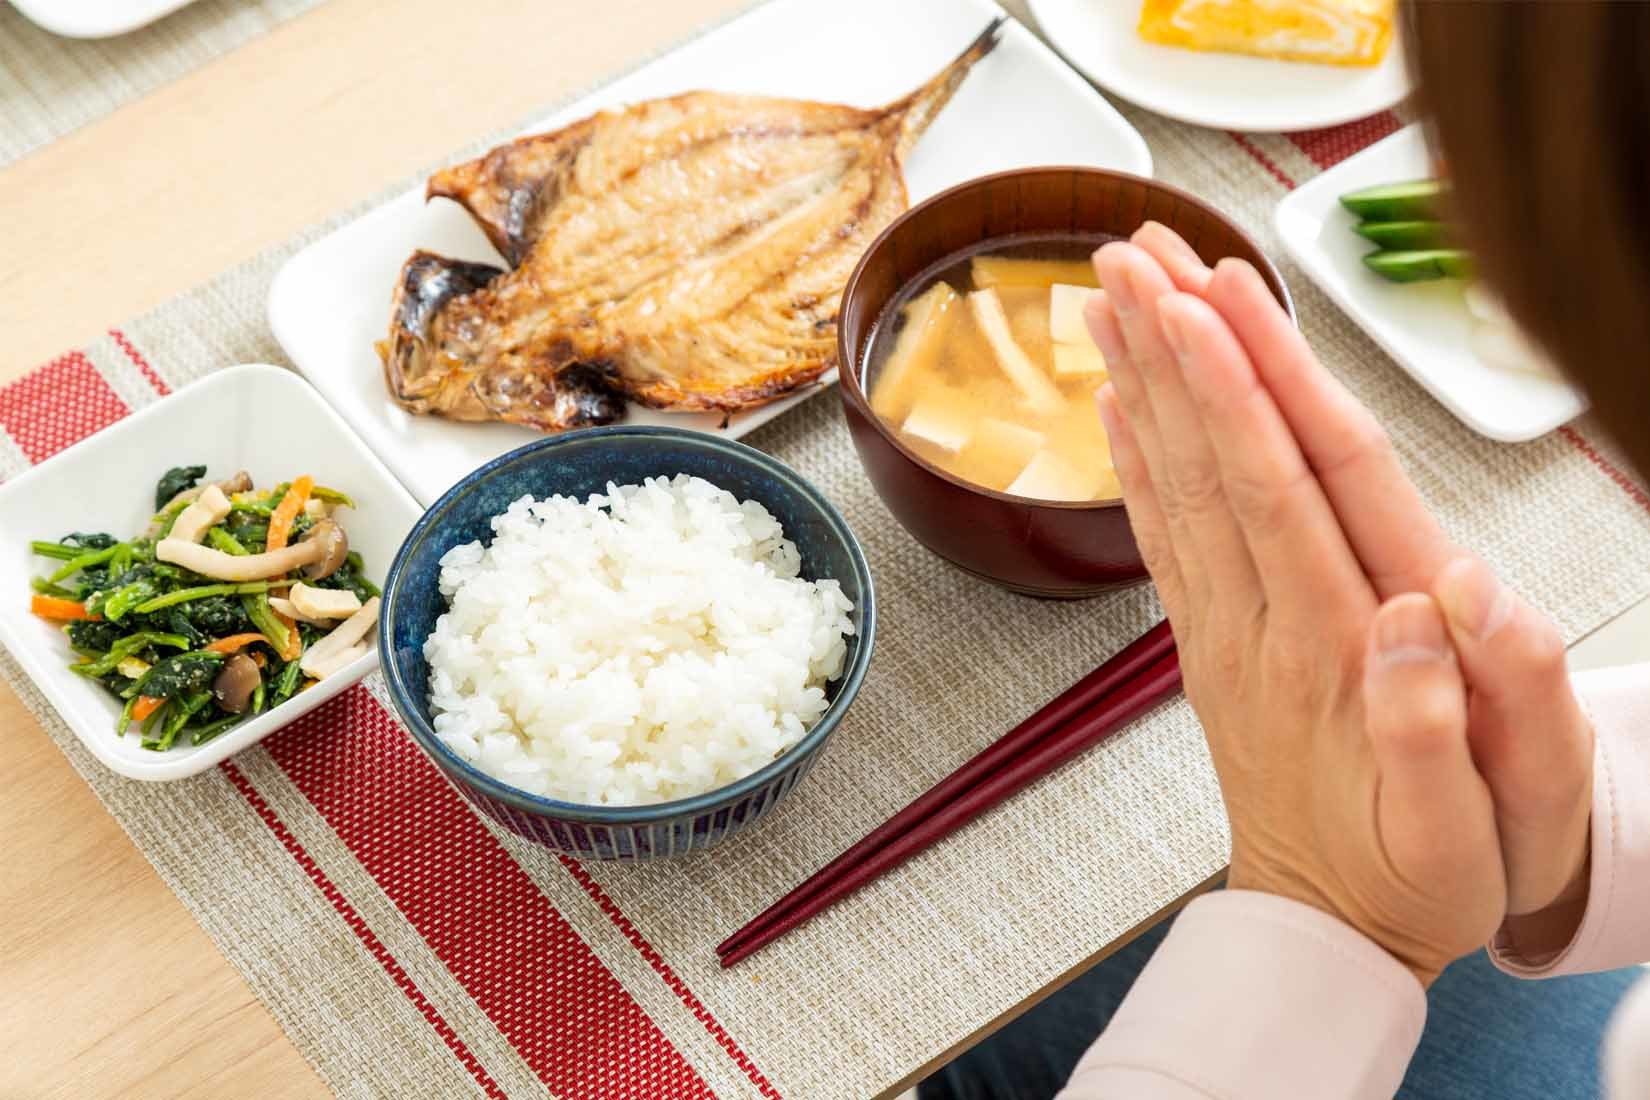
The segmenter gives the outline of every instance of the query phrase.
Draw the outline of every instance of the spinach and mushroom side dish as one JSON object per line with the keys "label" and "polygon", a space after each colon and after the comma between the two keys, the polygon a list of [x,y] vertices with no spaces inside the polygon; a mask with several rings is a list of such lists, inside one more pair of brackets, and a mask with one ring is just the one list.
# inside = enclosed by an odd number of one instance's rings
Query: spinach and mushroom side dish
{"label": "spinach and mushroom side dish", "polygon": [[201,745],[252,716],[272,708],[367,653],[378,612],[379,590],[367,576],[336,512],[355,506],[347,494],[316,484],[308,474],[261,491],[244,470],[222,481],[205,481],[206,467],[194,465],[168,469],[155,486],[155,513],[145,531],[124,542],[107,533],[73,532],[56,540],[31,542],[33,553],[54,563],[51,571],[33,579],[32,612],[61,625],[69,647],[78,655],[70,670],[96,681],[123,703],[116,734],[140,730],[143,748],[163,751],[182,743]]}

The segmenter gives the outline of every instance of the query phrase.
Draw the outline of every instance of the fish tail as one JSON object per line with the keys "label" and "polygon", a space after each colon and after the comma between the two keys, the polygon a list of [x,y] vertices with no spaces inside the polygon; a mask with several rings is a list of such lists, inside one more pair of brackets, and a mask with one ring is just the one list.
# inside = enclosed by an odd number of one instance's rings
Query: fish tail
{"label": "fish tail", "polygon": [[961,54],[925,84],[887,108],[887,116],[897,122],[899,132],[896,142],[896,151],[902,161],[948,102],[976,63],[992,52],[1000,40],[1000,31],[1006,21],[1006,16],[1000,16],[991,22]]}

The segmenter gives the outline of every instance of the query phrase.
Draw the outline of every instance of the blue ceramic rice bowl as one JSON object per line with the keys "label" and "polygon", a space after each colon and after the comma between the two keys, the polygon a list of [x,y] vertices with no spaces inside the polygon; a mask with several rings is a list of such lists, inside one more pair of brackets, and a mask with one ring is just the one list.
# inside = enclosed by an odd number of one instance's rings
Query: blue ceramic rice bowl
{"label": "blue ceramic rice bowl", "polygon": [[[838,511],[806,479],[761,451],[721,437],[663,426],[616,426],[552,436],[521,447],[472,472],[446,492],[415,525],[395,557],[384,588],[379,638],[381,663],[395,710],[423,751],[477,808],[514,832],[554,850],[585,858],[646,861],[709,847],[766,816],[801,781],[857,694],[874,649],[875,605],[871,575],[859,543]],[[829,707],[797,744],[751,775],[709,793],[667,802],[633,806],[580,805],[526,792],[478,769],[437,737],[432,721],[424,645],[447,606],[438,586],[441,558],[456,545],[492,539],[491,520],[521,496],[568,496],[584,500],[608,487],[679,474],[701,477],[743,500],[755,500],[770,511],[799,550],[804,579],[835,579],[854,607],[842,674],[825,686]]]}

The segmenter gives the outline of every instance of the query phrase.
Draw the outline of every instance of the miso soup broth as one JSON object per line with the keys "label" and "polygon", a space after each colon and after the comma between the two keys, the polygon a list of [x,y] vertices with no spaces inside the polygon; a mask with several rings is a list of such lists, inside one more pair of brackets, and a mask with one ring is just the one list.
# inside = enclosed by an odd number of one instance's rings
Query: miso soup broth
{"label": "miso soup broth", "polygon": [[1083,304],[1097,283],[1088,258],[1102,238],[1020,236],[990,241],[938,261],[899,293],[879,319],[871,340],[864,378],[873,412],[915,453],[954,476],[994,490],[1045,500],[1080,501],[1111,499],[1121,495],[1094,395],[1107,378],[1104,360],[1090,339],[1082,315]]}

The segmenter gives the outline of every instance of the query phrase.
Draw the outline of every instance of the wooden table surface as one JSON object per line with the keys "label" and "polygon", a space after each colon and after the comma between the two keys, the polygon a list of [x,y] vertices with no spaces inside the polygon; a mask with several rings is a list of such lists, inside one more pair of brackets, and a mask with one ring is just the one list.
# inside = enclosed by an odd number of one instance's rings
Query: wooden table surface
{"label": "wooden table surface", "polygon": [[[744,6],[746,0],[491,0],[461,5],[445,0],[333,0],[0,172],[0,384],[161,302],[475,138],[519,119]],[[325,1087],[9,689],[0,684],[0,724],[8,753],[0,781],[0,833],[7,841],[0,886],[7,935],[0,938],[0,1028],[8,1051],[0,1060],[0,1098],[325,1096]],[[1578,664],[1600,664],[1650,658],[1650,610],[1641,605],[1576,648]],[[546,41],[578,44],[554,68],[541,64]]]}

